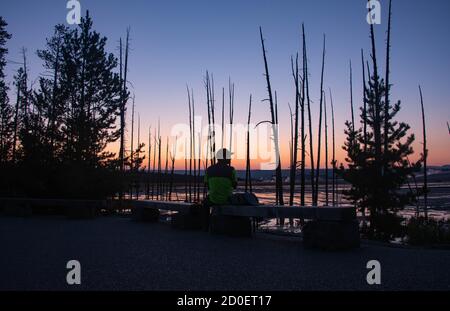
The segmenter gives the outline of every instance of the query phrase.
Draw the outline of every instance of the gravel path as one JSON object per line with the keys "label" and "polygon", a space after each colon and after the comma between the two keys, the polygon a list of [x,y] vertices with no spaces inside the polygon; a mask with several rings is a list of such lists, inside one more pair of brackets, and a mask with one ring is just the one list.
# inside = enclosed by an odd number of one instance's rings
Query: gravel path
{"label": "gravel path", "polygon": [[[259,235],[250,239],[215,236],[206,233],[174,230],[165,224],[147,224],[135,223],[126,218],[114,217],[105,217],[92,220],[71,221],[56,217],[48,217],[25,219],[0,217],[0,290],[221,290],[370,290],[374,289],[391,290],[450,290],[450,250],[403,249],[372,245],[348,252],[322,252],[303,249],[298,239],[274,237]],[[366,282],[366,262],[375,259],[381,261],[382,285],[369,286]],[[66,263],[73,259],[80,261],[82,284],[78,286],[67,286],[66,281]]]}

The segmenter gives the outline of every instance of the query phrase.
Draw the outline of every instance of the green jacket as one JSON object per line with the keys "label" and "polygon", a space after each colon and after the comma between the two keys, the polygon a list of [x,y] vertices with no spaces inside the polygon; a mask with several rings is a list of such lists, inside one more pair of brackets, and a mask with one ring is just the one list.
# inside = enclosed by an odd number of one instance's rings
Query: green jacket
{"label": "green jacket", "polygon": [[236,172],[234,168],[228,165],[221,163],[217,163],[217,164],[210,166],[207,170],[205,174],[205,182],[208,188],[208,197],[210,202],[214,204],[221,205],[229,203],[230,198],[234,189],[236,188],[237,184]]}

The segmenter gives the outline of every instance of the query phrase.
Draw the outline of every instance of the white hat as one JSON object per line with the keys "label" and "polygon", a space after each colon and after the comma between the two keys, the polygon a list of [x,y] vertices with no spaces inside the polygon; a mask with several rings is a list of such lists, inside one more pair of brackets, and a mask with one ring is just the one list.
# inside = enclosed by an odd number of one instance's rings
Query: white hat
{"label": "white hat", "polygon": [[233,153],[232,153],[225,148],[221,149],[216,152],[216,159],[223,160],[223,159],[227,160],[231,160]]}

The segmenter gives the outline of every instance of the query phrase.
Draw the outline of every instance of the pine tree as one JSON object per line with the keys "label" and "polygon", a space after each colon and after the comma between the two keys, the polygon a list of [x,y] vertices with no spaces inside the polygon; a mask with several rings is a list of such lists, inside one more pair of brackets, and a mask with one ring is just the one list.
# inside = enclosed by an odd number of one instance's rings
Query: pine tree
{"label": "pine tree", "polygon": [[[120,183],[115,179],[108,178],[103,174],[112,174],[119,164],[113,153],[106,151],[106,145],[115,142],[120,138],[120,129],[117,125],[120,115],[123,96],[123,89],[122,82],[117,72],[118,60],[114,55],[106,51],[107,38],[102,36],[92,28],[93,24],[88,11],[77,29],[65,32],[61,53],[62,60],[59,71],[58,83],[61,90],[60,101],[64,109],[61,121],[62,125],[60,130],[64,143],[62,147],[60,159],[64,165],[63,167],[65,179],[70,185],[65,187],[65,196],[90,197],[101,197],[114,192]],[[113,186],[104,181],[117,182]]]}
{"label": "pine tree", "polygon": [[116,119],[120,114],[122,86],[119,76],[114,71],[119,63],[113,54],[109,54],[105,51],[106,39],[92,29],[92,20],[87,12],[86,17],[82,19],[78,29],[71,31],[66,35],[63,50],[63,62],[61,70],[61,86],[67,93],[65,98],[66,102],[65,125],[64,132],[69,142],[65,146],[65,155],[70,162],[85,163],[91,167],[101,166],[102,162],[112,159],[113,154],[105,151],[107,144],[117,141],[120,136],[120,129],[116,129]]}
{"label": "pine tree", "polygon": [[36,103],[42,110],[42,116],[45,120],[45,129],[42,130],[45,134],[47,147],[49,152],[48,156],[51,161],[57,160],[57,154],[61,152],[62,144],[64,143],[60,129],[62,125],[64,110],[64,102],[62,96],[63,91],[60,85],[60,69],[63,61],[62,52],[64,38],[68,31],[67,27],[63,25],[56,25],[53,36],[47,39],[46,49],[36,51],[37,55],[43,62],[44,69],[51,75],[51,78],[47,78],[47,75],[39,78],[39,91],[35,93],[36,99]]}
{"label": "pine tree", "polygon": [[[410,125],[395,120],[401,106],[400,101],[391,106],[389,102],[385,105],[386,92],[388,92],[384,79],[380,78],[378,72],[373,26],[371,26],[372,54],[373,71],[370,80],[365,88],[365,106],[367,110],[361,107],[361,122],[362,126],[357,130],[351,122],[346,122],[346,142],[343,148],[347,153],[346,161],[348,165],[347,169],[341,168],[340,173],[344,180],[351,184],[351,188],[343,194],[358,207],[370,211],[369,221],[370,225],[368,233],[369,237],[386,240],[390,239],[400,234],[400,225],[401,219],[397,216],[397,212],[409,204],[415,201],[416,197],[411,191],[405,192],[400,189],[412,174],[420,169],[421,160],[411,165],[407,157],[414,153],[412,146],[415,138],[414,134],[408,135]],[[368,127],[365,140],[364,126]]]}
{"label": "pine tree", "polygon": [[6,64],[6,57],[8,50],[5,46],[7,41],[12,37],[6,30],[7,22],[0,16],[0,170],[3,169],[3,165],[7,163],[11,158],[13,138],[13,121],[14,113],[13,108],[10,104],[8,94],[9,89],[5,81],[5,75],[4,71]]}

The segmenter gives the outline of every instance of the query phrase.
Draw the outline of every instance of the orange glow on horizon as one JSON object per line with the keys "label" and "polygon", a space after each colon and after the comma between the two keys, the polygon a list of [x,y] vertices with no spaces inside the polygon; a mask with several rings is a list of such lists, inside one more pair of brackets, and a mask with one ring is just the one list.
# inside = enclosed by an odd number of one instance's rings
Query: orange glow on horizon
{"label": "orange glow on horizon", "polygon": [[[437,145],[439,146],[432,148],[434,149],[429,148],[429,166],[439,166],[448,165],[450,162],[448,155],[448,149],[442,145]],[[286,143],[280,146],[282,169],[289,169],[290,162],[289,151],[289,147]],[[341,163],[345,165],[346,152],[341,147],[343,139],[342,137],[337,144],[336,142],[336,156],[338,167]],[[239,170],[245,170],[246,164],[246,159],[232,159],[232,166]],[[420,157],[422,145],[416,140],[414,148],[415,152],[411,159],[412,161],[416,161]],[[259,170],[262,163],[266,163],[267,161],[263,159],[252,159],[251,164],[252,170]],[[183,157],[175,161],[175,170],[185,170],[185,161]],[[108,146],[107,151],[113,152],[118,154],[118,143],[115,143]],[[148,148],[146,145],[144,155],[146,157],[142,166],[146,168],[148,164]],[[325,152],[322,147],[321,162],[321,168],[325,168]],[[329,145],[329,154],[328,158],[329,167],[331,170],[332,152],[331,147]],[[308,153],[306,156],[306,168],[310,169],[310,158]],[[165,147],[162,153],[162,162],[165,163]],[[201,165],[203,169],[205,159],[203,157]],[[151,165],[153,167],[153,152],[152,150]],[[317,152],[317,146],[315,146],[315,152]],[[198,159],[196,159],[196,167],[198,163]],[[315,153],[315,160],[317,156]],[[300,158],[300,152],[298,156]]]}

